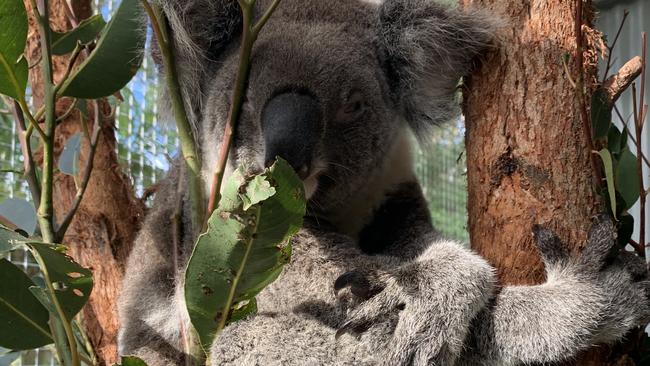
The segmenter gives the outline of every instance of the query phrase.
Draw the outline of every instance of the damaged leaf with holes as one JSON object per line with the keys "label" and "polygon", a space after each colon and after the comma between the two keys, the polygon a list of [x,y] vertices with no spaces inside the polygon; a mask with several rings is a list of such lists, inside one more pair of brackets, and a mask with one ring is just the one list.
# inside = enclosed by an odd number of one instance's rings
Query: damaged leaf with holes
{"label": "damaged leaf with holes", "polygon": [[290,238],[301,228],[305,209],[305,197],[302,183],[293,170],[284,160],[279,159],[274,165],[258,176],[245,176],[242,170],[237,170],[225,184],[220,204],[209,219],[207,232],[200,236],[190,259],[185,275],[185,299],[190,318],[198,334],[204,349],[208,349],[220,327],[230,322],[245,318],[256,311],[255,296],[280,275],[284,265],[289,262],[291,254]]}
{"label": "damaged leaf with holes", "polygon": [[62,308],[63,312],[68,320],[72,319],[81,309],[87,302],[93,287],[93,280],[91,272],[77,263],[70,257],[63,252],[63,246],[52,245],[43,243],[31,242],[27,242],[28,245],[40,267],[44,272],[47,271],[48,276],[55,290],[56,297]]}

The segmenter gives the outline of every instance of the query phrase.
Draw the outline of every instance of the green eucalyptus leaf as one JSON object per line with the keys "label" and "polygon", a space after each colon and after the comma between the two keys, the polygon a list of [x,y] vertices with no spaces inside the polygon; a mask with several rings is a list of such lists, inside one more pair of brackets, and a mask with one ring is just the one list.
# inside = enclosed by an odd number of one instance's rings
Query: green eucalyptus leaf
{"label": "green eucalyptus leaf", "polygon": [[22,56],[26,45],[28,26],[26,11],[22,0],[2,0],[0,3],[0,23],[1,27],[0,36],[0,94],[4,94],[15,99],[22,99],[24,96],[27,80],[28,69],[27,62]]}
{"label": "green eucalyptus leaf", "polygon": [[56,314],[57,311],[49,296],[44,288],[37,286],[30,286],[29,289],[34,296],[51,314]]}
{"label": "green eucalyptus leaf", "polygon": [[97,14],[80,22],[77,27],[67,32],[62,33],[52,31],[52,53],[55,55],[64,55],[73,51],[78,43],[87,44],[94,40],[102,30],[106,24],[101,15]]}
{"label": "green eucalyptus leaf", "polygon": [[226,182],[220,204],[208,221],[208,231],[199,237],[185,274],[185,299],[190,318],[205,349],[209,349],[220,321],[240,319],[255,311],[254,297],[264,288],[279,276],[284,265],[289,262],[291,254],[290,239],[301,227],[305,209],[305,200],[302,182],[285,160],[278,160],[273,166],[257,177],[245,177],[239,169]]}
{"label": "green eucalyptus leaf", "polygon": [[26,60],[22,57],[17,63],[13,63],[10,59],[0,52],[0,94],[4,94],[17,100],[24,99],[25,91],[27,85],[28,75],[28,65]]}
{"label": "green eucalyptus leaf", "polygon": [[603,163],[607,186],[608,196],[609,194],[610,207],[614,218],[617,218],[616,201],[616,188],[615,184],[613,167],[612,158],[610,152],[606,149],[601,149],[598,153]]}
{"label": "green eucalyptus leaf", "polygon": [[618,191],[621,195],[625,203],[625,208],[628,209],[638,200],[640,193],[639,175],[638,172],[637,157],[627,148],[622,151],[616,169],[616,186]]}
{"label": "green eucalyptus leaf", "polygon": [[0,258],[0,346],[16,350],[23,350],[36,348],[53,342],[49,329],[48,323],[49,315],[47,311],[28,289],[35,285],[24,272],[4,258]]}
{"label": "green eucalyptus leaf", "polygon": [[626,147],[627,141],[627,131],[626,126],[624,131],[622,133],[613,123],[610,127],[607,138],[608,149],[612,155],[615,159],[619,157],[622,149]]}
{"label": "green eucalyptus leaf", "polygon": [[610,127],[612,119],[612,107],[607,98],[605,90],[599,87],[592,95],[591,114],[592,128],[593,134],[595,139],[602,139],[607,137]]}
{"label": "green eucalyptus leaf", "polygon": [[0,52],[12,66],[15,64],[23,53],[26,45],[28,28],[28,23],[26,11],[22,0],[2,0],[0,3],[0,23],[2,31],[0,31]]}
{"label": "green eucalyptus leaf", "polygon": [[77,133],[67,139],[64,149],[59,158],[58,167],[61,172],[67,175],[76,176],[79,171],[79,158],[81,146],[81,133]]}
{"label": "green eucalyptus leaf", "polygon": [[68,320],[70,320],[78,313],[88,300],[93,286],[93,281],[91,272],[77,263],[70,257],[58,250],[61,247],[43,243],[29,242],[26,244],[31,248],[35,258],[41,267],[46,270],[55,288],[55,292],[58,300]]}
{"label": "green eucalyptus leaf", "polygon": [[92,99],[108,96],[120,90],[129,82],[139,69],[144,53],[144,46],[146,37],[145,32],[140,30],[143,28],[142,20],[145,16],[142,6],[138,0],[123,0],[108,24],[104,29],[96,46],[91,54],[68,79],[61,88],[61,95],[79,98]]}
{"label": "green eucalyptus leaf", "polygon": [[147,366],[147,364],[141,359],[137,357],[133,356],[122,356],[121,359],[121,363],[119,364],[115,364],[112,366]]}
{"label": "green eucalyptus leaf", "polygon": [[18,233],[0,224],[0,257],[2,257],[8,252],[16,249],[22,246],[26,238]]}

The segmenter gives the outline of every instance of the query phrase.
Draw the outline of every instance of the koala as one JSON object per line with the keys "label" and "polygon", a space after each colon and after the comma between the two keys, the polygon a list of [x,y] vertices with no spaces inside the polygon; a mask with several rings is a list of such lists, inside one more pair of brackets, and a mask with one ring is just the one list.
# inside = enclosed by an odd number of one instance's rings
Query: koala
{"label": "koala", "polygon": [[[210,350],[212,365],[512,365],[561,362],[598,343],[615,343],[629,330],[650,320],[649,283],[643,262],[634,255],[616,250],[614,223],[604,215],[596,218],[584,250],[578,257],[569,255],[558,237],[544,227],[531,228],[547,271],[547,282],[536,286],[497,286],[494,270],[485,260],[462,245],[441,236],[431,224],[426,201],[412,169],[411,148],[413,135],[425,141],[428,130],[458,115],[457,89],[460,78],[469,72],[478,56],[494,45],[494,22],[479,12],[446,7],[430,0],[387,0],[380,2],[356,0],[282,0],[254,46],[247,92],[229,160],[229,169],[240,166],[259,173],[279,156],[287,161],[303,181],[308,202],[304,226],[293,240],[293,255],[280,277],[257,296],[258,313],[227,327],[216,339]],[[150,365],[180,365],[192,357],[183,353],[190,327],[182,296],[182,273],[196,238],[190,219],[187,176],[178,161],[160,187],[129,259],[119,305],[121,327],[118,340],[120,353],[138,355]],[[229,109],[237,67],[241,24],[237,1],[191,0],[159,0],[173,35],[181,88],[200,147],[205,187],[209,187]],[[257,18],[270,4],[269,0],[258,0],[256,7]],[[171,223],[180,217],[181,225],[177,230]]]}

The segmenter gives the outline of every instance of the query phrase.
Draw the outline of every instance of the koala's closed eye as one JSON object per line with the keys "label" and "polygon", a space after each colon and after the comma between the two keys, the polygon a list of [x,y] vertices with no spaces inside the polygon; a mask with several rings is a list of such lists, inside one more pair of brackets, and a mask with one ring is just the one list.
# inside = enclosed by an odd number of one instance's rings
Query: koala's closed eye
{"label": "koala's closed eye", "polygon": [[337,120],[341,122],[350,122],[355,120],[362,116],[366,110],[367,104],[365,100],[364,95],[360,91],[356,90],[351,92],[350,92],[344,103],[342,105],[337,114]]}

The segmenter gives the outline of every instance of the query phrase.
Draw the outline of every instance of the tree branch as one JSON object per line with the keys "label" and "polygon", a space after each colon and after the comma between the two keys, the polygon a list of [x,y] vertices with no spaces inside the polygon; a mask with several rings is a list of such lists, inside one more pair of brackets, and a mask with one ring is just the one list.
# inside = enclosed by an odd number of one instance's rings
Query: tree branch
{"label": "tree branch", "polygon": [[609,103],[612,105],[618,100],[621,95],[642,72],[643,66],[641,57],[637,56],[630,60],[619,70],[617,74],[613,75],[606,79],[602,86],[606,94]]}
{"label": "tree branch", "polygon": [[89,146],[89,152],[84,170],[84,174],[81,181],[70,209],[69,209],[56,232],[55,238],[58,242],[62,241],[64,236],[76,213],[79,207],[84,195],[91,177],[94,164],[94,159],[98,144],[101,131],[101,112],[99,109],[99,103],[94,99],[94,121],[92,137],[87,134],[87,126],[85,135],[88,140]]}

